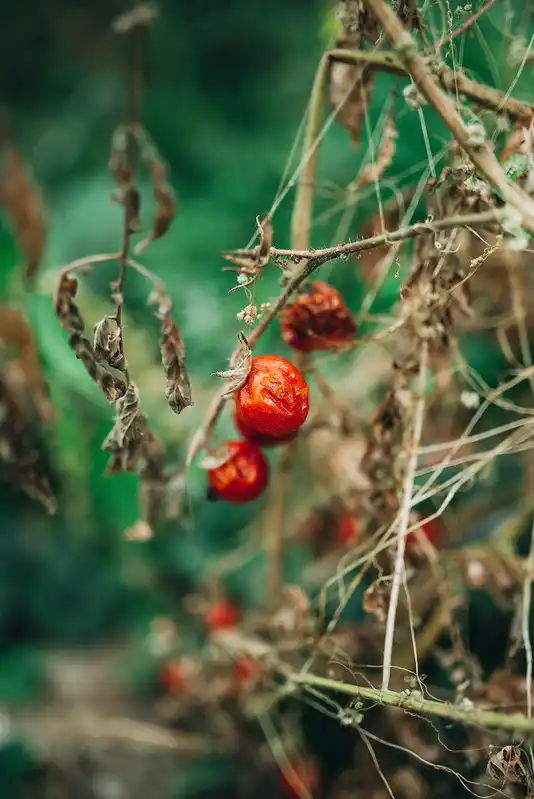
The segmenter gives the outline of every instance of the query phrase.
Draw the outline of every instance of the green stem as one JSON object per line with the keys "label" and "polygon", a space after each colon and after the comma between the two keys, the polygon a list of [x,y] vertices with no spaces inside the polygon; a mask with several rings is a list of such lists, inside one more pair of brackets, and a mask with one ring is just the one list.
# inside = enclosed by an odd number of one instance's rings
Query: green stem
{"label": "green stem", "polygon": [[476,707],[466,708],[435,700],[426,699],[416,692],[398,692],[377,689],[367,686],[361,686],[348,684],[310,674],[290,674],[290,683],[304,687],[310,687],[343,694],[357,700],[363,700],[382,705],[396,707],[408,711],[430,716],[438,717],[468,725],[475,725],[486,728],[496,728],[520,735],[534,733],[534,719],[530,719],[522,714],[512,714],[480,709]]}

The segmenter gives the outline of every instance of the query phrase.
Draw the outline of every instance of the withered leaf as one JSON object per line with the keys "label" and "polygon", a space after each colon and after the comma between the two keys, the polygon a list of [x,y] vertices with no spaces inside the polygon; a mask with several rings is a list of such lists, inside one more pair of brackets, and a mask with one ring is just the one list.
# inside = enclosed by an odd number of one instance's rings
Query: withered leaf
{"label": "withered leaf", "polygon": [[156,213],[153,224],[153,229],[146,238],[136,245],[135,250],[136,254],[140,254],[155,240],[160,238],[166,234],[170,227],[176,215],[176,197],[174,191],[167,181],[167,171],[165,166],[158,158],[151,161],[151,170],[154,195],[156,202]]}
{"label": "withered leaf", "polygon": [[396,140],[398,137],[398,131],[394,124],[392,119],[388,119],[385,125],[380,146],[377,155],[376,160],[365,167],[354,185],[354,190],[359,189],[371,183],[379,181],[386,169],[391,165],[396,149]]}
{"label": "withered leaf", "polygon": [[41,189],[37,184],[30,168],[23,158],[18,148],[12,142],[4,145],[0,181],[0,205],[12,222],[20,249],[25,261],[25,278],[29,285],[33,286],[38,269],[42,261],[47,241],[47,232],[44,202]]}
{"label": "withered leaf", "polygon": [[102,444],[102,449],[112,455],[108,469],[108,473],[135,471],[143,454],[143,447],[146,428],[146,421],[140,409],[139,392],[135,384],[130,382],[123,397],[119,398],[116,403],[116,412],[114,426]]}
{"label": "withered leaf", "polygon": [[186,365],[186,357],[185,346],[178,327],[171,319],[170,310],[162,316],[160,347],[162,362],[166,378],[165,391],[165,396],[170,408],[174,413],[179,414],[187,407],[193,405],[192,393],[190,380]]}
{"label": "withered leaf", "polygon": [[[69,342],[77,357],[84,365],[89,375],[102,390],[108,402],[113,403],[125,394],[126,384],[120,377],[113,374],[109,371],[109,361],[105,359],[100,360],[95,351],[94,347],[84,335],[85,325],[74,299],[77,292],[78,280],[67,273],[62,275],[56,294],[55,310],[62,326],[70,335]],[[95,343],[101,344],[102,331],[95,331]]]}
{"label": "withered leaf", "polygon": [[374,83],[374,76],[371,70],[364,66],[354,65],[338,62],[332,64],[330,76],[330,98],[331,104],[335,109],[339,109],[337,113],[337,118],[348,131],[354,144],[358,143],[360,137],[362,125],[365,118],[365,109],[369,105]]}
{"label": "withered leaf", "polygon": [[243,333],[239,333],[238,338],[238,346],[232,356],[230,365],[230,369],[224,371],[216,372],[214,376],[217,376],[229,382],[223,396],[230,396],[242,387],[247,380],[250,373],[252,361],[252,353],[247,340]]}

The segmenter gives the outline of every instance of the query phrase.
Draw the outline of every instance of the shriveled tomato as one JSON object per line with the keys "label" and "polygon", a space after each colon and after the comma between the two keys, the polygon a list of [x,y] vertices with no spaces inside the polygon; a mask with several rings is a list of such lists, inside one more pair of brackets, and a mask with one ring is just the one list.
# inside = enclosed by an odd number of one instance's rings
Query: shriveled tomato
{"label": "shriveled tomato", "polygon": [[259,447],[266,448],[277,446],[288,442],[293,439],[296,434],[296,431],[287,435],[275,437],[256,432],[248,427],[244,421],[244,420],[239,417],[236,407],[234,414],[234,423],[239,433],[248,441]]}
{"label": "shriveled tomato", "polygon": [[236,394],[236,411],[239,418],[250,431],[273,437],[287,436],[294,433],[306,420],[309,410],[309,388],[303,373],[288,360],[280,356],[266,355],[253,358],[249,376],[245,384]]}
{"label": "shriveled tomato", "polygon": [[172,694],[185,692],[187,686],[187,682],[184,675],[180,660],[173,660],[163,665],[160,671],[159,676],[160,682],[167,692]]}
{"label": "shriveled tomato", "polygon": [[342,512],[338,517],[336,530],[338,542],[343,546],[347,546],[354,543],[361,536],[361,525],[358,519],[348,513]]}
{"label": "shriveled tomato", "polygon": [[330,350],[352,341],[356,333],[356,324],[339,291],[329,284],[322,282],[312,282],[298,297],[295,301],[280,313],[281,335],[285,342],[294,349],[305,352]]}
{"label": "shriveled tomato", "polygon": [[208,471],[208,479],[211,492],[216,496],[230,503],[241,504],[255,500],[263,493],[268,483],[269,469],[268,462],[261,450],[253,444],[247,441],[238,440],[229,442],[225,445],[229,451],[229,457],[220,465]]}
{"label": "shriveled tomato", "polygon": [[213,603],[208,610],[205,620],[206,624],[209,630],[213,631],[237,626],[240,619],[240,611],[237,605],[228,599],[222,599]]}

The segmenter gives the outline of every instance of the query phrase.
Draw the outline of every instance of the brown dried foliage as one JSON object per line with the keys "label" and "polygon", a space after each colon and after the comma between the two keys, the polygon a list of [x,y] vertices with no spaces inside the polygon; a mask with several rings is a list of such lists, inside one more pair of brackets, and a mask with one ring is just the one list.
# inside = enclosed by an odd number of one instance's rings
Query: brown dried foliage
{"label": "brown dried foliage", "polygon": [[174,413],[179,414],[187,407],[193,405],[191,385],[189,376],[186,366],[186,358],[185,345],[177,324],[172,320],[170,302],[160,302],[158,316],[161,320],[161,331],[160,346],[162,362],[166,378],[165,391],[165,396],[170,408]]}
{"label": "brown dried foliage", "polygon": [[0,175],[0,206],[12,222],[19,247],[25,262],[24,269],[24,276],[29,286],[33,286],[38,269],[42,261],[47,241],[47,232],[44,202],[41,190],[34,178],[31,169],[18,148],[12,142],[4,144],[2,155],[2,167]]}
{"label": "brown dried foliage", "polygon": [[32,393],[40,419],[44,422],[50,421],[54,416],[54,408],[50,400],[49,388],[42,369],[34,333],[21,309],[2,305],[0,309],[0,341],[8,350],[12,350],[29,389]]}
{"label": "brown dried foliage", "polygon": [[[337,118],[349,131],[352,141],[357,144],[360,137],[361,129],[374,85],[374,73],[365,65],[351,65],[334,61],[331,65],[330,80],[330,102],[334,108],[339,108]],[[366,41],[374,44],[377,37],[376,23],[358,0],[348,0],[344,5],[343,23],[344,31],[336,42],[336,47],[346,49],[360,49]]]}
{"label": "brown dried foliage", "polygon": [[0,354],[0,472],[2,479],[41,503],[51,515],[57,511],[56,501],[53,495],[40,458],[36,434],[40,420],[23,372],[19,364],[15,361],[9,362],[3,350]]}
{"label": "brown dried foliage", "polygon": [[111,356],[113,349],[113,334],[108,331],[105,349],[97,342],[102,359],[97,354],[94,347],[84,335],[85,325],[75,301],[78,285],[77,279],[66,273],[61,278],[56,295],[55,310],[62,326],[69,334],[69,342],[76,355],[82,362],[91,378],[102,390],[108,402],[114,403],[126,393],[126,384],[120,376],[113,374],[110,370],[110,364],[107,358]]}

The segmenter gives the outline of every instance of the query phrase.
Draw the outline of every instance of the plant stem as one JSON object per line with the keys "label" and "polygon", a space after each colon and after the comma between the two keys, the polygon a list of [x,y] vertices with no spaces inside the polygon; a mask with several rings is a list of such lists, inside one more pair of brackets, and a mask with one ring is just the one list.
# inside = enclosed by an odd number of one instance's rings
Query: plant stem
{"label": "plant stem", "polygon": [[348,256],[383,245],[416,237],[420,235],[463,226],[478,226],[501,221],[505,217],[504,209],[493,209],[483,212],[459,215],[429,222],[419,222],[405,228],[400,228],[392,232],[385,232],[369,238],[323,249],[309,250],[298,250],[271,248],[271,257],[286,257],[296,261],[312,259],[315,268],[331,260]]}
{"label": "plant stem", "polygon": [[392,656],[397,610],[401,584],[403,580],[405,548],[410,519],[412,496],[418,457],[418,449],[421,440],[424,418],[425,396],[425,390],[428,356],[428,343],[422,342],[418,386],[418,395],[415,408],[412,431],[412,439],[409,451],[409,458],[405,471],[403,487],[402,503],[399,520],[399,534],[395,559],[393,579],[387,617],[384,644],[382,688],[388,689],[391,674]]}
{"label": "plant stem", "polygon": [[377,704],[394,707],[424,715],[438,717],[464,724],[488,728],[496,728],[520,735],[534,733],[534,719],[530,719],[522,714],[503,713],[485,710],[475,707],[467,708],[436,700],[429,700],[414,692],[406,693],[350,684],[306,673],[293,673],[287,677],[291,684],[304,687],[308,686],[327,691],[340,693],[358,700],[364,700]]}
{"label": "plant stem", "polygon": [[414,80],[419,90],[445,123],[454,138],[466,153],[480,174],[500,193],[504,200],[520,212],[524,225],[530,232],[534,232],[534,200],[524,191],[508,179],[488,143],[473,142],[469,131],[457,110],[453,100],[441,90],[424,59],[417,51],[417,42],[404,27],[391,6],[383,0],[363,0],[364,5],[380,24],[385,35],[397,52],[401,61]]}
{"label": "plant stem", "polygon": [[[483,108],[490,109],[498,113],[505,113],[513,120],[529,120],[534,112],[534,106],[508,96],[505,92],[478,82],[440,63],[436,78],[445,90],[454,94],[458,93],[467,97]],[[328,53],[330,59],[350,64],[366,64],[369,68],[406,77],[411,74],[409,70],[395,53],[378,51],[334,49]]]}
{"label": "plant stem", "polygon": [[330,69],[330,59],[324,54],[317,69],[310,98],[308,113],[308,122],[303,147],[303,152],[306,159],[305,167],[300,174],[292,216],[291,229],[292,246],[298,249],[305,249],[309,248],[309,243],[316,183],[316,177],[319,141],[324,119],[324,109]]}

